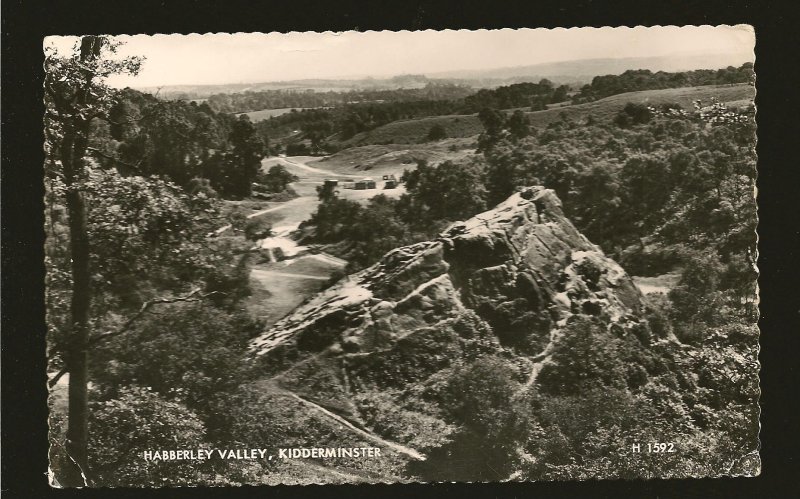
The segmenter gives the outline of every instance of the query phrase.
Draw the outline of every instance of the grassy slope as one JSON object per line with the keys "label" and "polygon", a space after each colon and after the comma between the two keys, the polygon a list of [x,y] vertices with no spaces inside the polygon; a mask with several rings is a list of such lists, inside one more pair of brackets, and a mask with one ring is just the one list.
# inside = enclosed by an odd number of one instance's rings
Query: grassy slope
{"label": "grassy slope", "polygon": [[[746,84],[707,86],[632,92],[608,97],[594,102],[572,106],[556,107],[542,111],[526,112],[533,126],[541,127],[558,120],[563,112],[570,119],[585,119],[589,114],[600,120],[611,119],[627,102],[644,103],[655,105],[666,103],[678,103],[685,109],[691,109],[693,100],[700,99],[707,103],[714,96],[722,102],[729,102],[741,105],[754,97],[754,88]],[[447,115],[410,120],[396,121],[367,132],[363,132],[344,142],[344,146],[353,146],[373,144],[409,144],[422,142],[433,124],[441,124],[446,129],[448,137],[468,137],[479,134],[483,129],[476,115],[451,116]]]}
{"label": "grassy slope", "polygon": [[351,146],[369,144],[405,144],[423,142],[432,126],[438,124],[444,127],[448,137],[468,137],[482,132],[482,126],[476,115],[445,115],[408,120],[401,120],[392,122],[367,132],[360,133],[348,140],[343,142],[343,146]]}
{"label": "grassy slope", "polygon": [[318,108],[277,108],[273,109],[266,109],[257,111],[253,111],[244,113],[236,113],[237,116],[244,114],[248,115],[251,121],[255,123],[261,121],[274,117],[289,113],[293,110],[297,110],[299,112],[304,109],[320,109]]}
{"label": "grassy slope", "polygon": [[474,139],[464,138],[453,138],[435,142],[416,144],[390,144],[382,145],[374,144],[349,148],[327,157],[314,161],[311,165],[340,173],[350,174],[358,172],[363,172],[367,175],[377,178],[385,174],[394,174],[399,177],[405,169],[414,169],[417,159],[424,159],[433,164],[439,163],[446,160],[461,160],[472,154],[476,145]]}
{"label": "grassy slope", "polygon": [[277,109],[268,109],[243,113],[238,113],[237,116],[245,114],[249,117],[252,122],[256,122],[268,119],[275,116],[279,116],[283,114],[289,113],[293,108],[279,108]]}

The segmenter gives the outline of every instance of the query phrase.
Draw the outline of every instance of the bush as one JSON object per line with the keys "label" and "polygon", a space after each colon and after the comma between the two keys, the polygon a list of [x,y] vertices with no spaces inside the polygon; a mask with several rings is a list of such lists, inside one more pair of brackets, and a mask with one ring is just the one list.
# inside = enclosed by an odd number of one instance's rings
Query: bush
{"label": "bush", "polygon": [[248,220],[246,214],[238,207],[234,208],[227,217],[231,227],[234,231],[243,231]]}
{"label": "bush", "polygon": [[434,124],[429,130],[427,137],[427,141],[436,141],[441,140],[447,137],[447,132],[443,125],[439,124]]}
{"label": "bush", "polygon": [[93,354],[91,377],[103,398],[118,398],[121,394],[120,387],[136,384],[149,387],[167,400],[179,402],[198,414],[212,433],[224,426],[226,395],[249,377],[249,366],[244,361],[249,339],[261,332],[261,327],[243,312],[228,312],[217,309],[207,303],[196,302],[156,306],[136,323],[131,330],[100,345]]}
{"label": "bush", "polygon": [[591,387],[608,387],[622,389],[626,388],[628,367],[625,357],[625,346],[620,339],[608,332],[603,325],[593,319],[582,316],[573,316],[562,331],[551,356],[551,361],[542,368],[537,381],[541,391],[550,394],[567,395],[576,394]]}
{"label": "bush", "polygon": [[286,155],[291,156],[302,156],[309,155],[311,152],[309,146],[303,143],[294,143],[286,145]]}
{"label": "bush", "polygon": [[457,369],[448,383],[446,390],[446,408],[455,421],[462,424],[478,435],[485,436],[487,442],[494,447],[512,446],[518,436],[519,415],[512,410],[514,406],[512,402],[518,385],[511,376],[513,367],[499,358],[491,356],[485,356],[467,365]]}
{"label": "bush", "polygon": [[116,398],[102,402],[92,402],[90,413],[90,429],[89,460],[90,468],[98,486],[135,486],[160,485],[167,481],[172,485],[195,483],[199,480],[198,465],[202,466],[201,462],[185,461],[145,460],[142,453],[146,450],[183,449],[198,449],[203,447],[204,426],[199,417],[179,403],[167,401],[152,391],[142,388],[131,387],[122,389]]}
{"label": "bush", "polygon": [[278,193],[286,190],[289,184],[298,180],[298,176],[291,174],[283,165],[278,164],[271,166],[267,173],[260,172],[256,179],[257,183],[261,184],[266,188],[268,192],[274,193]]}
{"label": "bush", "polygon": [[266,219],[258,217],[254,217],[247,220],[244,226],[244,234],[247,239],[253,241],[257,241],[272,236],[272,226]]}
{"label": "bush", "polygon": [[616,116],[614,119],[614,123],[621,128],[628,128],[635,125],[648,123],[652,117],[652,113],[648,108],[648,107],[642,104],[631,103],[629,102]]}

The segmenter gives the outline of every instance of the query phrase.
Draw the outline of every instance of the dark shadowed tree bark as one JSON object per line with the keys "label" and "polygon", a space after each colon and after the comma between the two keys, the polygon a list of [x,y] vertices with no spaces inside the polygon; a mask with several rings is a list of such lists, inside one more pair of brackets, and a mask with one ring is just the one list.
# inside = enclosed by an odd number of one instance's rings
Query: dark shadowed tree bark
{"label": "dark shadowed tree bark", "polygon": [[92,120],[105,117],[112,101],[109,89],[101,81],[110,74],[123,72],[136,73],[141,62],[137,59],[121,61],[104,61],[101,54],[105,48],[115,49],[106,37],[86,36],[81,39],[78,54],[70,58],[49,54],[46,61],[45,98],[47,104],[45,126],[48,152],[52,160],[48,164],[56,170],[47,173],[60,177],[63,182],[69,229],[72,287],[70,306],[70,321],[63,353],[65,369],[69,374],[68,403],[68,422],[65,446],[70,464],[61,479],[62,484],[70,487],[87,485],[91,478],[87,465],[88,431],[88,362],[87,353],[90,331],[90,311],[92,291],[90,261],[90,246],[87,223],[88,210],[83,185],[87,175],[87,151]]}
{"label": "dark shadowed tree bark", "polygon": [[[90,283],[89,244],[87,229],[87,209],[84,194],[77,186],[84,173],[83,163],[88,143],[90,120],[79,113],[64,125],[64,133],[60,146],[60,155],[66,188],[66,199],[70,238],[71,269],[73,285],[70,308],[71,322],[71,332],[65,359],[70,376],[69,383],[68,423],[66,448],[73,465],[65,477],[65,486],[79,486],[87,481],[88,409],[87,384],[88,380],[87,347],[89,332]],[[83,64],[99,57],[102,40],[95,37],[85,37],[81,42],[79,59]],[[75,100],[78,107],[86,107],[89,99],[89,84],[92,78],[85,69],[82,79],[86,84],[77,89]]]}

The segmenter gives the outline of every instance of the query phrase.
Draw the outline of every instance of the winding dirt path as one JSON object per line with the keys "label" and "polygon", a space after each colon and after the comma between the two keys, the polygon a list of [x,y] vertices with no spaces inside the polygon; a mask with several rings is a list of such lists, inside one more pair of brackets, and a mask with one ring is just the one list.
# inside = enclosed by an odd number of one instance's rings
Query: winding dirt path
{"label": "winding dirt path", "polygon": [[280,162],[286,163],[290,165],[309,172],[331,177],[344,177],[357,179],[363,178],[365,174],[357,175],[351,174],[337,173],[330,171],[314,167],[309,166],[306,164],[301,162],[297,162],[284,157],[279,157],[278,160]]}
{"label": "winding dirt path", "polygon": [[426,460],[427,457],[415,450],[397,443],[386,440],[375,434],[360,428],[354,425],[344,418],[331,412],[315,403],[308,400],[286,389],[278,388],[279,391],[293,398],[313,410],[344,426],[353,432],[358,434],[372,441],[381,446],[389,448],[397,452],[405,455],[413,459],[422,461]]}
{"label": "winding dirt path", "polygon": [[[264,214],[293,207],[300,204],[305,201],[303,198],[296,198],[289,201],[281,203],[280,205],[261,210],[248,214],[246,218],[250,219]],[[230,223],[216,230],[215,229],[215,234],[220,234],[231,228]]]}
{"label": "winding dirt path", "polygon": [[330,278],[327,277],[293,273],[272,271],[270,270],[252,269],[251,274],[255,277],[259,279],[267,279],[271,277],[277,277],[298,278],[326,281]]}
{"label": "winding dirt path", "polygon": [[519,388],[515,394],[515,398],[523,394],[533,386],[543,366],[550,358],[553,348],[554,350],[556,339],[559,331],[555,329],[550,332],[550,339],[543,351],[531,359],[533,363],[530,375],[524,384]]}

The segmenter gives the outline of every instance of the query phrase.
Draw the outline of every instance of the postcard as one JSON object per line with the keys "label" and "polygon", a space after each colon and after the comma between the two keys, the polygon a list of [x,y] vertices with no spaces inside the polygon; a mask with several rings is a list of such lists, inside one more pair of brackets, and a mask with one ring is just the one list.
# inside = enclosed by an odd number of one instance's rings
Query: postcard
{"label": "postcard", "polygon": [[753,27],[739,25],[534,29],[49,36],[45,40],[44,119],[50,477],[52,487],[163,487],[297,484],[479,482],[756,476],[760,473],[755,88]]}

